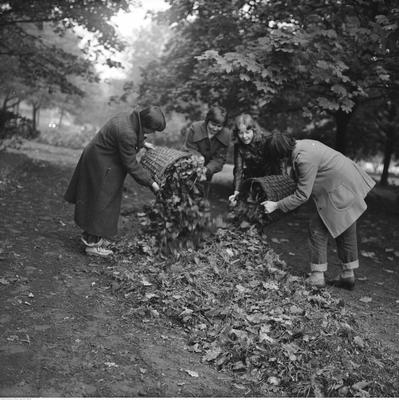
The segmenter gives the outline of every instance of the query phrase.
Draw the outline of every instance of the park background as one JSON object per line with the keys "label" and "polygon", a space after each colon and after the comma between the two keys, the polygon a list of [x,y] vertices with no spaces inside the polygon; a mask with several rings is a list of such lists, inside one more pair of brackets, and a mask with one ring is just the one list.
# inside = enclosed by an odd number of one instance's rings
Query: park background
{"label": "park background", "polygon": [[[395,1],[375,0],[320,1],[210,0],[127,1],[97,0],[74,1],[40,0],[0,1],[0,303],[0,395],[7,397],[136,397],[273,396],[398,397],[399,323],[399,227],[397,172],[398,153],[399,11]],[[79,232],[73,221],[73,208],[61,199],[83,147],[109,117],[118,112],[140,108],[149,104],[159,104],[167,115],[167,134],[157,133],[152,140],[157,144],[180,148],[187,125],[204,117],[210,104],[219,104],[228,108],[231,119],[240,112],[251,112],[265,129],[321,140],[360,163],[379,182],[367,198],[368,210],[359,220],[360,264],[354,292],[331,288],[310,292],[302,283],[308,271],[306,223],[314,211],[311,202],[285,218],[265,228],[263,241],[247,223],[235,230],[219,229],[216,238],[194,253],[182,251],[180,260],[157,258],[155,246],[141,237],[142,209],[154,199],[150,191],[127,178],[123,197],[117,255],[112,261],[90,260],[80,251]],[[212,213],[226,217],[233,170],[230,163],[215,179],[211,200]],[[329,276],[334,276],[340,269],[334,245],[329,243]]]}
{"label": "park background", "polygon": [[250,112],[267,130],[289,132],[300,138],[305,137],[317,138],[363,164],[369,172],[378,173],[382,184],[387,184],[389,173],[398,174],[398,10],[391,1],[299,2],[229,1],[174,1],[149,0],[141,2],[101,2],[95,6],[53,2],[3,2],[1,14],[1,34],[0,135],[4,138],[17,133],[46,143],[81,149],[110,116],[122,110],[127,110],[153,103],[161,105],[168,116],[167,134],[155,137],[156,144],[179,147],[184,139],[184,128],[193,121],[203,118],[209,105],[220,104],[228,109],[231,121],[239,112]]}

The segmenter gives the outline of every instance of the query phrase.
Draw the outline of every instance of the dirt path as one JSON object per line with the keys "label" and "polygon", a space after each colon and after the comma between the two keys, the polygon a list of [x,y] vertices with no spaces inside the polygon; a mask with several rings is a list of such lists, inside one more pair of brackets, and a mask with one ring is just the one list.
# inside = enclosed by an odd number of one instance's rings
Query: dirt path
{"label": "dirt path", "polygon": [[[71,173],[71,168],[59,167],[40,161],[29,160],[19,155],[0,153],[0,171],[3,171],[0,193],[0,214],[2,218],[0,226],[0,299],[2,306],[0,317],[0,396],[83,397],[190,396],[227,396],[243,394],[233,384],[232,379],[201,363],[199,357],[185,348],[185,333],[173,327],[157,325],[153,322],[133,319],[129,304],[113,294],[110,282],[97,273],[96,263],[84,256],[77,239],[78,231],[72,221],[72,207],[63,203],[62,196]],[[150,192],[134,187],[125,196],[126,209],[131,197],[140,199],[142,203],[149,199]],[[198,372],[198,377],[192,377],[188,371]],[[127,219],[121,218],[122,225]]]}

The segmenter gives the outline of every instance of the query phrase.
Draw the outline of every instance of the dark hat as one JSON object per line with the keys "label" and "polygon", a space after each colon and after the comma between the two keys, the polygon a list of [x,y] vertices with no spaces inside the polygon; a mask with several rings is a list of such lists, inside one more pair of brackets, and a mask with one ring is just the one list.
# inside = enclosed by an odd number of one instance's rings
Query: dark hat
{"label": "dark hat", "polygon": [[158,106],[151,106],[144,109],[139,112],[142,127],[145,128],[156,131],[160,131],[164,130],[166,126],[166,122],[164,114]]}

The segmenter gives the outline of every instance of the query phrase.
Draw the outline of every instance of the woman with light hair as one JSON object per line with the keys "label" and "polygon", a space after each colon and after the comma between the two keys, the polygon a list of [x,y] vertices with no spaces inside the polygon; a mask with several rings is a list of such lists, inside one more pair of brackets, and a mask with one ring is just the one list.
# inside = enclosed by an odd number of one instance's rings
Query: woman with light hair
{"label": "woman with light hair", "polygon": [[229,198],[230,203],[234,206],[237,197],[240,193],[243,182],[248,178],[259,177],[275,174],[282,174],[282,169],[280,163],[271,162],[270,158],[267,153],[266,141],[272,134],[266,131],[248,114],[241,114],[235,118],[235,124],[233,130],[234,156],[234,168],[233,172],[234,178],[234,192]]}

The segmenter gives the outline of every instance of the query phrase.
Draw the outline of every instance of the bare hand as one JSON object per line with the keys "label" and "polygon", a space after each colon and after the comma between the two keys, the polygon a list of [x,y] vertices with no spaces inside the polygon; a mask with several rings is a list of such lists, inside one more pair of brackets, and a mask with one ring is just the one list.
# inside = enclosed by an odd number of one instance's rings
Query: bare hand
{"label": "bare hand", "polygon": [[273,212],[278,209],[278,204],[277,202],[269,201],[265,201],[261,203],[264,207],[265,209],[265,213],[269,214]]}
{"label": "bare hand", "polygon": [[155,147],[152,143],[144,142],[144,146],[147,150],[151,149],[155,149]]}
{"label": "bare hand", "polygon": [[237,191],[235,191],[234,194],[230,195],[228,199],[229,199],[229,202],[232,207],[235,207],[237,203],[236,198],[238,196],[239,192]]}
{"label": "bare hand", "polygon": [[155,182],[153,182],[152,185],[152,189],[154,193],[158,193],[160,190],[160,189],[159,185]]}

